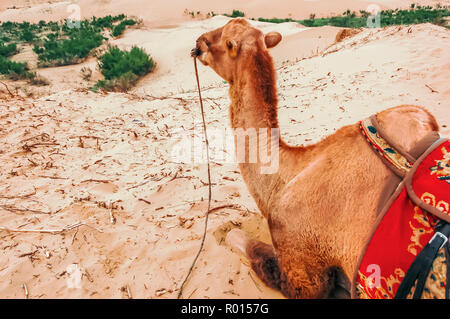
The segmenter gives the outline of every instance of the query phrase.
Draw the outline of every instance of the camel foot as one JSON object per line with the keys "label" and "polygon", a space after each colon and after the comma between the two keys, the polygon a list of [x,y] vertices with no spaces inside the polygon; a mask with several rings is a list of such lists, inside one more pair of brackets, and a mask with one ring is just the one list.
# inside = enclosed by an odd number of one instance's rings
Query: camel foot
{"label": "camel foot", "polygon": [[244,264],[249,265],[248,254],[247,256],[246,250],[249,240],[245,232],[237,228],[233,228],[235,229],[230,230],[226,236],[225,241],[226,244],[230,247],[232,251],[238,254]]}

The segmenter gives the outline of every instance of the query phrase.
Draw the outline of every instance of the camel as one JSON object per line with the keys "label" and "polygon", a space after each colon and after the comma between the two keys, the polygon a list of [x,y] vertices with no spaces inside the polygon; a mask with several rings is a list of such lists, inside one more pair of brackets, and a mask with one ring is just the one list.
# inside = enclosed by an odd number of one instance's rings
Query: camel
{"label": "camel", "polygon": [[[273,245],[254,240],[237,228],[228,233],[226,241],[247,257],[252,269],[265,284],[280,291],[286,298],[348,298],[351,282],[359,257],[376,219],[381,198],[386,198],[385,186],[398,178],[380,159],[362,136],[358,123],[341,128],[316,144],[304,146],[290,146],[279,137],[279,168],[274,174],[260,174],[261,162],[239,163],[240,170],[247,187],[261,212],[268,222]],[[229,83],[231,125],[233,129],[266,128],[278,128],[276,76],[272,58],[268,50],[276,46],[282,39],[281,33],[273,32],[264,34],[244,19],[232,19],[221,28],[205,33],[199,37],[191,54]],[[436,119],[424,108],[411,105],[400,105],[378,113],[377,118],[380,125],[395,143],[408,151],[429,133],[439,129]]]}

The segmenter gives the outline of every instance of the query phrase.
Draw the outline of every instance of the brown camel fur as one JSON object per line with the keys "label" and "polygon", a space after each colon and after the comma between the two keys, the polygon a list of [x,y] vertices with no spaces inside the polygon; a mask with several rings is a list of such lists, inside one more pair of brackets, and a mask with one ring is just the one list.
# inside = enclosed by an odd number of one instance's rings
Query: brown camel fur
{"label": "brown camel fur", "polygon": [[[379,199],[386,184],[393,178],[393,174],[371,148],[362,135],[358,123],[341,128],[315,145],[295,147],[288,145],[279,138],[279,170],[273,174],[261,174],[260,169],[263,165],[259,160],[255,163],[239,163],[240,169],[247,186],[262,213],[268,220],[273,246],[252,240],[237,228],[228,234],[227,241],[247,256],[253,269],[266,284],[281,291],[288,298],[299,298],[347,297],[359,256],[377,216]],[[192,54],[228,82],[231,101],[230,112],[231,124],[234,129],[265,128],[278,128],[276,78],[273,62],[268,50],[281,42],[281,34],[273,32],[264,35],[244,19],[234,19],[221,28],[206,33],[199,37]],[[377,117],[381,126],[394,142],[408,151],[429,132],[438,130],[438,126],[433,116],[422,107],[402,105],[378,113]]]}

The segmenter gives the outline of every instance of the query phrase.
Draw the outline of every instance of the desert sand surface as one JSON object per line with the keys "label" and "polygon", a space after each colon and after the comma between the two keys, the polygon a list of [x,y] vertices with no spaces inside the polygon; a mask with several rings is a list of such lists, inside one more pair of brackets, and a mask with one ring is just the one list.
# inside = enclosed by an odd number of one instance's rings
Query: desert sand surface
{"label": "desert sand surface", "polygon": [[[113,13],[135,14],[146,21],[142,28],[129,30],[113,43],[124,49],[136,45],[146,49],[157,62],[157,68],[128,93],[92,93],[81,78],[80,69],[84,66],[95,68],[96,60],[92,58],[79,65],[43,69],[38,72],[52,81],[51,86],[25,89],[23,84],[6,81],[11,94],[0,84],[0,261],[0,298],[175,298],[199,247],[203,232],[208,193],[206,164],[181,160],[173,154],[181,136],[202,138],[201,118],[192,59],[189,53],[199,35],[224,24],[230,19],[221,15],[206,20],[182,17],[184,8],[227,12],[239,8],[256,16],[303,15],[300,5],[322,8],[320,14],[364,7],[367,1],[298,1],[298,7],[279,0],[276,8],[269,7],[268,1],[252,1],[240,6],[236,0],[227,2],[173,1],[174,5],[157,11],[141,10],[140,1],[120,1],[79,1],[83,17]],[[424,106],[436,116],[443,135],[450,136],[450,58],[450,30],[430,24],[367,29],[336,43],[339,28],[327,27],[311,29],[292,23],[277,24],[250,22],[265,32],[278,31],[284,36],[282,42],[272,50],[277,72],[279,95],[279,120],[283,138],[292,145],[315,143],[344,125],[353,123],[374,113],[399,104],[415,104]],[[282,298],[281,294],[265,286],[238,255],[225,245],[224,238],[230,229],[239,227],[258,239],[270,243],[268,226],[248,192],[236,163],[216,161],[212,165],[213,201],[204,249],[184,290],[183,298]],[[205,105],[208,130],[228,128],[228,85],[207,67],[199,65],[199,74]],[[64,3],[37,1],[1,1],[0,20],[54,19],[65,14]],[[377,1],[382,7],[410,6],[406,1]],[[146,8],[155,8],[163,1],[150,1]],[[8,9],[13,3],[21,9]],[[41,14],[44,7],[53,11]]]}

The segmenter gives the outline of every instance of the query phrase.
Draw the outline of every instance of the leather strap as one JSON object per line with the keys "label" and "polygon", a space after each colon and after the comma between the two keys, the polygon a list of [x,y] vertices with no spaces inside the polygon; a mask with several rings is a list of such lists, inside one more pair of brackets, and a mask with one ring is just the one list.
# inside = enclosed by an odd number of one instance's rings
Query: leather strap
{"label": "leather strap", "polygon": [[398,289],[394,299],[402,299],[406,298],[417,280],[417,283],[414,292],[413,299],[417,299],[421,298],[426,281],[436,256],[439,251],[444,245],[448,245],[448,238],[450,235],[450,224],[441,220],[437,225],[435,229],[435,234],[425,247],[421,251],[415,259],[408,270]]}

